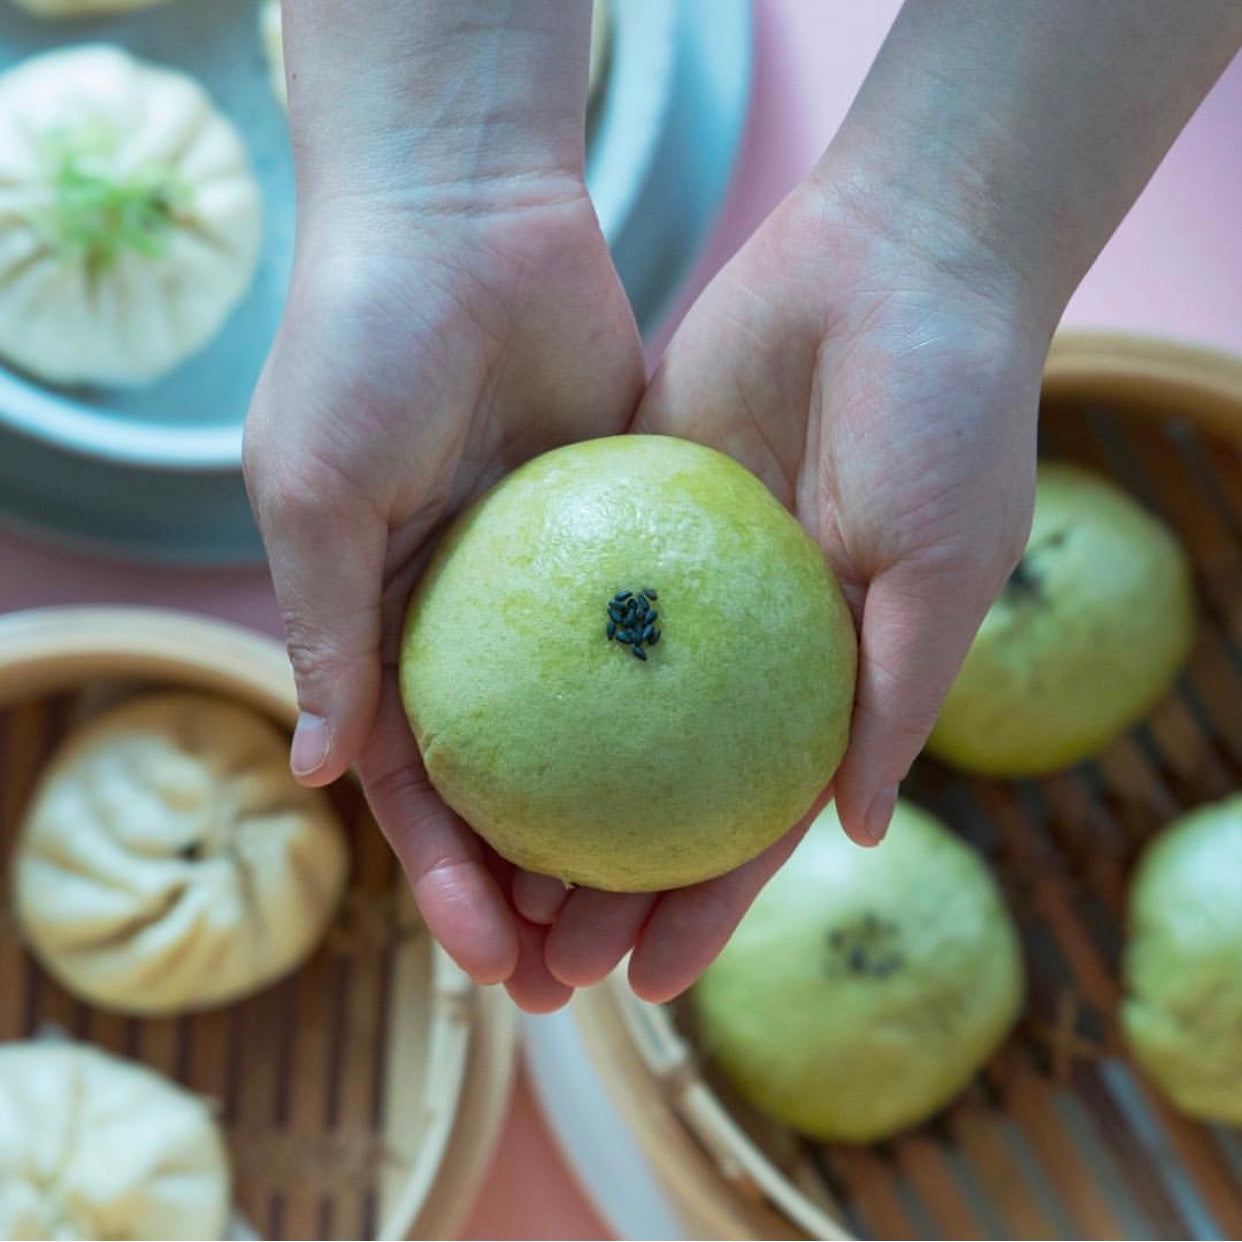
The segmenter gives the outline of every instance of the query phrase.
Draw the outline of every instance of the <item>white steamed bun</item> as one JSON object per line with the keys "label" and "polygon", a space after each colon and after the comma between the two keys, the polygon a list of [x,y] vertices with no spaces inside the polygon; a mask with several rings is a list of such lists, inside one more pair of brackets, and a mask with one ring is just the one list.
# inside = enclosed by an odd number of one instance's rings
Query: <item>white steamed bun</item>
{"label": "white steamed bun", "polygon": [[18,837],[13,862],[14,908],[33,953],[67,988],[99,1005],[130,1013],[170,1013],[216,1006],[262,987],[296,967],[320,941],[341,897],[349,863],[342,831],[323,792],[300,787],[288,772],[286,736],[243,706],[195,693],[163,693],[136,699],[104,713],[73,734],[43,774]]}
{"label": "white steamed bun", "polygon": [[218,1239],[224,1236],[230,1202],[230,1174],[223,1140],[205,1102],[146,1068],[84,1045],[50,1041],[0,1045],[0,1239]]}
{"label": "white steamed bun", "polygon": [[242,139],[197,83],[182,73],[140,62],[112,45],[80,45],[29,58],[0,77],[0,358],[50,382],[137,385],[153,380],[208,344],[251,283],[261,241],[261,198]]}

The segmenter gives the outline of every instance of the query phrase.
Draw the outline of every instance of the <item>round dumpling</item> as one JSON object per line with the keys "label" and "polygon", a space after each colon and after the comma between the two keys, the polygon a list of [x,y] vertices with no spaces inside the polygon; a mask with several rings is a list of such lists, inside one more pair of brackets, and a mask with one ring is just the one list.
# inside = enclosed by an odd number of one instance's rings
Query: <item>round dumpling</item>
{"label": "round dumpling", "polygon": [[112,13],[146,8],[167,2],[167,0],[12,0],[18,6],[40,17],[67,18],[103,13]]}
{"label": "round dumpling", "polygon": [[768,1116],[816,1138],[858,1143],[881,1140],[930,1116],[958,1094],[1004,1039],[1020,1010],[1025,980],[1018,934],[995,881],[979,855],[930,814],[903,801],[896,808],[891,829],[880,847],[864,850],[846,838],[832,806],[820,814],[789,860],[758,897],[723,950],[691,992],[700,1047],[751,1105]]}
{"label": "round dumpling", "polygon": [[344,886],[349,861],[343,833],[323,792],[300,787],[287,770],[287,737],[264,719],[236,704],[190,692],[145,696],[108,711],[72,735],[41,778],[17,841],[13,864],[14,908],[33,953],[68,989],[102,1006],[137,1014],[172,1013],[218,1005],[255,990],[288,972],[313,951],[334,914]]}
{"label": "round dumpling", "polygon": [[1241,793],[1181,815],[1147,846],[1137,868],[1128,899],[1128,941],[1123,964],[1125,996],[1121,1011],[1122,1027],[1131,1050],[1150,1078],[1186,1113],[1210,1121],[1242,1127],[1242,797]]}
{"label": "round dumpling", "polygon": [[56,383],[139,385],[158,377],[208,343],[249,286],[255,270],[261,241],[261,198],[242,139],[196,83],[184,74],[142,63],[113,46],[86,45],[29,58],[0,78],[0,357],[35,376]]}
{"label": "round dumpling", "polygon": [[218,1239],[224,1236],[230,1204],[230,1174],[223,1140],[205,1102],[145,1068],[84,1045],[47,1041],[0,1045],[0,1239]]}
{"label": "round dumpling", "polygon": [[1189,558],[1172,530],[1109,480],[1070,463],[1046,461],[1039,464],[1034,519],[1024,554],[987,614],[946,697],[927,745],[928,753],[968,772],[1011,779],[1043,775],[1088,759],[1144,716],[1168,691],[1194,645],[1196,625],[1193,573]]}

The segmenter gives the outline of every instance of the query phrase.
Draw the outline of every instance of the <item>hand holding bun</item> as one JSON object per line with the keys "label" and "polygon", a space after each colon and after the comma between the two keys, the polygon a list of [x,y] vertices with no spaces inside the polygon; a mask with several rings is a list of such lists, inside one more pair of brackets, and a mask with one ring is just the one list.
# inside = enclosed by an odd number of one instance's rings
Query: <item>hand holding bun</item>
{"label": "hand holding bun", "polygon": [[15,910],[32,949],[46,968],[74,992],[104,1006],[130,1013],[168,1013],[215,1006],[257,989],[289,971],[313,950],[334,913],[346,879],[347,853],[343,835],[322,792],[298,787],[286,767],[287,739],[276,727],[241,706],[193,693],[146,696],[105,713],[71,737],[44,775],[25,820],[14,856]]}

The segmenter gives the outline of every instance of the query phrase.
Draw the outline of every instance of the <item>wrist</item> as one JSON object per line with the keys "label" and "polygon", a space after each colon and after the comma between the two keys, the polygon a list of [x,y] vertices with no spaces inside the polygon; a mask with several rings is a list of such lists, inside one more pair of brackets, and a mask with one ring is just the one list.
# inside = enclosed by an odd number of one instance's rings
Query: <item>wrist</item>
{"label": "wrist", "polygon": [[911,252],[913,261],[936,266],[947,276],[1011,309],[1032,327],[1050,336],[1091,259],[1063,235],[1065,223],[1045,213],[1038,192],[1025,193],[1022,181],[999,175],[995,166],[1005,162],[996,149],[1012,141],[1008,135],[981,132],[969,139],[960,132],[936,134],[921,125],[905,125],[899,114],[884,117],[852,116],[817,165],[810,180],[870,229]]}
{"label": "wrist", "polygon": [[1230,0],[1027,0],[906,0],[818,175],[842,179],[867,203],[877,199],[909,229],[929,220],[936,235],[958,233],[963,248],[991,251],[996,271],[1009,272],[1044,319],[1055,323],[1071,294],[1142,188],[1180,129],[1242,41],[1242,6]]}
{"label": "wrist", "polygon": [[298,0],[286,6],[286,45],[290,76],[290,120],[301,195],[314,197],[376,195],[440,209],[523,192],[523,186],[583,179],[590,12],[590,0],[525,0],[516,6],[488,0],[454,0],[454,4],[429,4],[422,0],[376,0],[362,7],[353,0]]}
{"label": "wrist", "polygon": [[988,219],[994,205],[977,201],[970,186],[939,182],[892,159],[892,148],[863,157],[834,143],[798,193],[809,196],[810,209],[839,248],[845,238],[850,262],[865,281],[877,280],[881,288],[908,289],[950,304],[974,304],[1014,335],[1047,347],[1077,278],[1064,277],[1049,257],[1033,261],[1034,250],[1008,244],[1000,218]]}

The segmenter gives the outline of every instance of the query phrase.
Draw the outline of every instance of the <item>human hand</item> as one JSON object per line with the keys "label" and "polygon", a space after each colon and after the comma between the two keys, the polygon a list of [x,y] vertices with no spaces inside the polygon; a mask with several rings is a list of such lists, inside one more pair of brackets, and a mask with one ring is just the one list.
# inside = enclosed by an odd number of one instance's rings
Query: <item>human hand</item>
{"label": "human hand", "polygon": [[[860,670],[850,746],[832,784],[846,831],[860,844],[874,844],[886,831],[899,784],[922,745],[980,621],[1023,549],[1033,501],[1038,392],[1052,323],[1032,307],[1023,279],[951,221],[890,215],[875,194],[851,198],[847,181],[816,177],[799,188],[767,221],[705,292],[672,340],[635,420],[639,431],[673,434],[722,448],[759,475],[817,539],[842,582],[860,631]],[[658,915],[647,921],[631,960],[630,977],[637,992],[660,999],[688,985],[719,948],[774,867],[759,865],[710,887],[713,896],[679,918],[676,933]],[[555,930],[548,947],[553,971],[558,970]],[[568,904],[602,900],[575,894]],[[781,843],[786,854],[799,834]]]}
{"label": "human hand", "polygon": [[[247,440],[248,483],[267,539],[306,714],[293,753],[308,783],[326,783],[355,759],[381,822],[402,859],[431,930],[479,981],[504,980],[525,1008],[555,1008],[576,984],[595,981],[634,945],[630,979],[640,994],[659,1000],[684,988],[713,957],[758,889],[794,847],[798,828],[747,867],[711,882],[664,896],[571,892],[549,878],[512,873],[430,790],[400,709],[391,668],[405,600],[439,524],[509,467],[552,444],[621,428],[643,384],[636,336],[580,185],[581,99],[586,77],[563,52],[584,34],[586,6],[533,2],[503,14],[480,0],[445,8],[388,0],[342,23],[340,0],[306,0],[286,15],[292,121],[302,189],[318,209],[303,218],[290,309],[255,402]],[[792,197],[713,285],[676,338],[635,424],[716,444],[751,466],[816,534],[839,571],[862,629],[863,659],[853,742],[835,784],[843,820],[856,839],[874,835],[990,600],[1021,550],[1033,492],[1034,414],[1042,357],[1059,308],[1168,126],[1132,158],[1073,245],[1059,226],[1073,179],[1025,175],[1027,143],[998,140],[998,103],[1039,96],[1002,56],[980,80],[987,107],[956,90],[979,65],[976,46],[947,17],[936,40],[920,28],[924,9],[910,4],[911,20],[877,68],[901,66],[912,45],[938,72],[873,72],[863,146],[948,187],[949,200],[977,174],[978,229],[948,227],[936,215],[893,217],[821,176]],[[1007,239],[1033,263],[1057,254],[1041,297],[981,239]],[[512,174],[513,159],[559,150],[558,175]],[[423,171],[422,186],[376,197],[370,183],[398,181],[411,162]],[[943,114],[938,155],[927,157],[927,113]],[[1065,45],[1054,23],[1024,46]],[[909,97],[894,109],[886,73]],[[1065,91],[1071,129],[1085,113]],[[1125,149],[1102,136],[1103,157]]]}
{"label": "human hand", "polygon": [[507,470],[555,444],[626,429],[646,378],[634,323],[583,186],[586,5],[542,0],[511,8],[470,0],[450,7],[382,0],[343,23],[339,0],[305,0],[285,11],[291,122],[299,181],[298,254],[284,322],[255,399],[247,430],[246,470],[284,616],[303,714],[291,757],[306,784],[324,784],[355,766],[379,822],[405,867],[424,920],[449,953],[479,982],[505,982],[517,1003],[533,1011],[555,1008],[572,993],[548,971],[548,943],[580,959],[619,958],[632,942],[601,895],[600,920],[580,920],[581,895],[556,917],[566,892],[559,882],[514,871],[453,815],[431,787],[400,705],[394,673],[405,602],[443,523]]}
{"label": "human hand", "polygon": [[[636,430],[677,434],[722,448],[755,471],[815,535],[842,581],[861,632],[861,662],[851,744],[832,785],[843,824],[856,841],[870,844],[885,831],[900,781],[920,748],[980,621],[1023,549],[1033,503],[1036,415],[1042,367],[1051,333],[1073,289],[1177,132],[1242,38],[1242,10],[1227,0],[1148,0],[1084,6],[1072,0],[1044,0],[1016,9],[1004,0],[907,0],[860,94],[815,174],[774,213],[693,308],[669,348],[636,418]],[[556,922],[621,926],[615,944],[634,938],[629,977],[636,992],[659,1001],[688,986],[717,952],[756,893],[797,841],[801,824],[765,856],[730,876],[658,900],[573,893]],[[562,942],[555,927],[548,941],[548,965],[562,978],[583,985],[597,979],[609,955],[584,958]]]}
{"label": "human hand", "polygon": [[487,213],[432,212],[340,203],[305,213],[287,312],[254,401],[245,442],[247,476],[283,614],[303,714],[293,748],[293,765],[308,783],[323,785],[355,765],[378,820],[403,863],[428,927],[467,971],[483,982],[510,979],[518,1002],[542,1009],[567,993],[542,970],[542,931],[516,917],[509,896],[512,873],[440,800],[429,784],[397,695],[395,668],[405,605],[431,544],[445,520],[518,463],[559,443],[624,430],[639,399],[644,373],[636,329],[584,187],[569,177],[521,185],[521,199],[490,202]]}
{"label": "human hand", "polygon": [[[635,430],[675,435],[719,447],[753,470],[814,534],[841,580],[861,632],[860,673],[851,744],[831,787],[844,824],[855,841],[872,845],[886,830],[899,783],[920,748],[983,615],[1022,551],[1033,503],[1036,407],[1051,323],[1019,276],[949,220],[900,218],[907,205],[895,201],[890,218],[851,200],[842,183],[820,176],[805,184],[773,214],[691,310],[672,341],[636,416]],[[599,981],[632,945],[628,976],[636,993],[650,1000],[665,1000],[687,987],[716,956],[750,902],[795,846],[814,811],[766,853],[735,872],[684,890],[658,895],[574,891],[566,897],[553,882],[524,878],[525,909],[538,921],[540,901],[547,902],[547,964],[553,976],[579,987]]]}
{"label": "human hand", "polygon": [[645,380],[637,332],[582,183],[582,80],[575,83],[571,56],[586,9],[556,0],[501,13],[479,0],[450,8],[384,0],[342,26],[338,0],[307,0],[285,12],[291,122],[299,177],[298,250],[286,315],[252,406],[246,441],[247,478],[283,613],[302,712],[291,759],[302,781],[321,786],[355,766],[381,827],[400,857],[429,930],[478,982],[505,982],[517,1003],[531,1010],[555,1009],[573,990],[549,972],[548,961],[612,965],[634,943],[637,912],[665,908],[665,921],[776,861],[782,847],[717,886],[663,901],[577,891],[569,901],[559,881],[515,871],[468,829],[432,790],[398,699],[395,670],[405,604],[439,530],[452,515],[513,466],[556,444],[626,429]]}
{"label": "human hand", "polygon": [[[860,667],[851,743],[832,784],[842,823],[859,844],[877,843],[887,827],[899,783],[925,740],[980,621],[1024,548],[1033,503],[1037,406],[1043,363],[1053,330],[1072,292],[1189,115],[1242,42],[1242,10],[1227,0],[1142,0],[1085,7],[1070,0],[1040,0],[1017,11],[1003,0],[906,0],[849,113],[813,176],[788,198],[711,286],[680,328],[638,412],[637,429],[669,432],[718,446],[757,472],[817,538],[842,581],[860,630]],[[722,924],[742,911],[720,910]]]}
{"label": "human hand", "polygon": [[[865,83],[814,176],[790,196],[711,285],[681,325],[644,399],[634,429],[674,434],[717,446],[754,470],[817,538],[841,579],[860,631],[860,667],[851,743],[831,786],[845,830],[860,844],[874,843],[886,829],[899,783],[921,747],[981,619],[1023,550],[1033,503],[1037,405],[1044,356],[1067,299],[1191,112],[1242,42],[1242,10],[1230,0],[1116,0],[1094,5],[1048,0],[1016,7],[1003,0],[907,0]],[[637,938],[629,975],[637,992],[661,1000],[690,984],[724,942],[774,867],[764,860],[710,885],[675,926],[653,915]],[[797,840],[801,825],[773,850],[776,862]]]}

